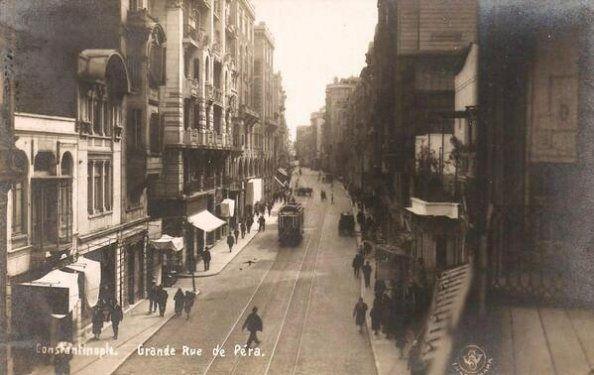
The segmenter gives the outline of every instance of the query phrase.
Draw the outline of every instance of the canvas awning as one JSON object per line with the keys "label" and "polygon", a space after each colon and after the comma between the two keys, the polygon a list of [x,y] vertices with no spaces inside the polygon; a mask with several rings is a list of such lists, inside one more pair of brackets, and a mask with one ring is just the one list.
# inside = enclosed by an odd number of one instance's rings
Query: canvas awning
{"label": "canvas awning", "polygon": [[234,215],[235,202],[233,199],[225,198],[221,203],[221,216],[226,217],[233,217]]}
{"label": "canvas awning", "polygon": [[85,277],[85,294],[86,300],[89,306],[94,306],[98,303],[99,296],[101,277],[101,266],[100,262],[88,259],[81,256],[73,263],[65,267],[76,271],[83,272]]}
{"label": "canvas awning", "polygon": [[282,168],[278,168],[277,171],[279,173],[285,176],[285,177],[289,177],[289,176],[286,170]]}
{"label": "canvas awning", "polygon": [[47,274],[41,278],[31,282],[20,284],[26,286],[49,288],[56,288],[68,290],[68,311],[72,311],[79,298],[78,277],[77,273],[70,273],[58,270],[54,270]]}
{"label": "canvas awning", "polygon": [[184,246],[184,241],[182,237],[174,237],[164,234],[158,239],[150,240],[151,245],[156,249],[161,250],[166,250],[164,251],[170,250],[176,252],[183,250]]}
{"label": "canvas awning", "polygon": [[206,232],[210,232],[215,230],[220,227],[226,224],[226,222],[220,219],[208,211],[204,210],[199,213],[189,216],[187,220],[191,224],[197,228],[202,230]]}

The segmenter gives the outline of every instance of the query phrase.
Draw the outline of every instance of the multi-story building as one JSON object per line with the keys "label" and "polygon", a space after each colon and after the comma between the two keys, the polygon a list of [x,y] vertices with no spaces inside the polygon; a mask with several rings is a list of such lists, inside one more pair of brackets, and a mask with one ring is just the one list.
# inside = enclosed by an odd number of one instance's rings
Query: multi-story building
{"label": "multi-story building", "polygon": [[256,153],[256,162],[257,170],[263,178],[264,196],[268,200],[274,188],[273,174],[274,158],[275,134],[279,126],[282,88],[282,82],[279,75],[275,77],[274,68],[274,39],[264,22],[260,22],[255,28],[255,49],[254,70],[255,88],[254,92],[255,98],[255,105],[259,113],[259,122],[255,125],[253,134]]}
{"label": "multi-story building", "polygon": [[183,236],[185,240],[184,265],[192,271],[200,253],[208,246],[212,245],[224,235],[227,221],[219,218],[222,212],[221,205],[230,192],[224,188],[224,182],[230,183],[233,170],[233,163],[241,151],[238,134],[242,129],[234,123],[238,109],[238,99],[237,52],[239,31],[237,27],[238,3],[219,0],[202,1],[156,1],[154,8],[155,15],[162,20],[167,34],[166,67],[166,81],[163,104],[164,125],[163,152],[163,172],[151,192],[151,214],[154,218],[162,214],[164,231],[177,236]]}
{"label": "multi-story building", "polygon": [[346,150],[344,146],[346,125],[347,100],[349,96],[354,89],[358,79],[355,77],[341,79],[335,78],[333,83],[326,85],[326,100],[324,126],[324,133],[325,169],[331,173],[340,175],[344,173],[344,166],[341,162],[344,158]]}
{"label": "multi-story building", "polygon": [[[20,88],[16,103],[15,129],[18,139],[19,157],[30,165],[25,176],[12,187],[9,202],[10,218],[8,263],[9,287],[12,295],[10,332],[13,341],[26,340],[34,336],[49,344],[58,339],[83,340],[90,323],[90,308],[101,301],[118,300],[126,310],[144,296],[161,256],[153,254],[147,246],[148,223],[146,190],[152,177],[160,173],[160,89],[163,83],[165,33],[153,16],[147,2],[119,1],[117,8],[106,3],[67,1],[68,13],[55,12],[53,3],[23,3],[13,19],[18,51],[15,60],[19,67],[16,77]],[[76,282],[68,286],[71,298],[56,298],[56,292],[44,281],[55,277],[67,279],[65,269],[83,272],[87,281],[80,291]],[[17,348],[8,372],[25,372],[37,361],[26,348]],[[50,314],[65,314],[65,318],[52,323]],[[62,328],[56,333],[48,327],[56,323]]]}
{"label": "multi-story building", "polygon": [[299,161],[301,166],[311,168],[313,164],[315,152],[315,140],[314,136],[315,132],[315,128],[310,125],[306,125],[302,126],[298,126],[296,130],[296,138],[295,145],[296,157]]}
{"label": "multi-story building", "polygon": [[312,168],[317,169],[321,168],[322,145],[323,139],[323,135],[325,112],[325,108],[321,108],[320,110],[311,114],[310,119],[310,123],[313,129],[314,146],[312,158],[313,158],[312,164]]}

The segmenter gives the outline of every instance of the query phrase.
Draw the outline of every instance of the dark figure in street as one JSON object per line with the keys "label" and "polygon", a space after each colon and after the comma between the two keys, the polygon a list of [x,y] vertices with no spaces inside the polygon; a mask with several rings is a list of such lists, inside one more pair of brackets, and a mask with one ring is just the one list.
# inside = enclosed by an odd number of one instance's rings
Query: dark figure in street
{"label": "dark figure in street", "polygon": [[362,271],[364,276],[365,286],[367,288],[371,287],[370,286],[370,281],[372,269],[368,260],[362,267]]}
{"label": "dark figure in street", "polygon": [[353,260],[352,265],[354,271],[354,275],[356,278],[360,278],[359,277],[360,270],[363,265],[364,258],[360,252],[358,252],[355,256]]}
{"label": "dark figure in street", "polygon": [[246,222],[247,226],[247,233],[250,233],[252,228],[253,224],[254,221],[252,216],[250,215],[247,220]]}
{"label": "dark figure in street", "polygon": [[184,309],[186,313],[186,319],[189,320],[191,310],[193,306],[195,299],[196,295],[195,293],[190,291],[186,291],[184,299]]}
{"label": "dark figure in street", "polygon": [[123,311],[121,306],[116,300],[111,308],[111,314],[110,314],[113,332],[113,340],[117,340],[118,337],[119,327],[120,322],[123,320]]}
{"label": "dark figure in street", "polygon": [[176,317],[182,316],[181,315],[184,307],[184,294],[181,288],[179,288],[174,296],[174,308]]}
{"label": "dark figure in street", "polygon": [[209,249],[207,247],[204,252],[202,256],[202,257],[204,264],[204,271],[208,271],[210,267],[211,258],[211,254]]}
{"label": "dark figure in street", "polygon": [[261,215],[258,220],[259,224],[259,228],[258,230],[260,233],[260,231],[264,232],[265,230],[265,219],[263,215]]}
{"label": "dark figure in street", "polygon": [[272,202],[270,202],[267,207],[268,214],[269,218],[271,215],[271,211],[273,206]]}
{"label": "dark figure in street", "polygon": [[153,281],[151,286],[148,292],[149,305],[149,309],[148,314],[151,314],[157,310],[157,290],[158,290],[155,282]]}
{"label": "dark figure in street", "polygon": [[56,344],[56,351],[53,358],[55,375],[70,375],[70,362],[73,357],[72,343],[63,341]]}
{"label": "dark figure in street", "polygon": [[257,313],[257,307],[254,307],[251,314],[247,318],[242,327],[242,331],[246,329],[250,332],[250,335],[247,342],[246,346],[249,348],[254,341],[259,346],[260,342],[257,337],[257,332],[263,330],[263,324],[262,320]]}
{"label": "dark figure in street", "polygon": [[93,308],[92,315],[92,330],[94,337],[95,340],[98,340],[100,337],[104,322],[104,317],[103,312],[99,305],[97,305]]}
{"label": "dark figure in street", "polygon": [[356,304],[355,304],[353,312],[353,317],[355,317],[355,321],[357,326],[359,327],[359,332],[362,332],[362,329],[365,322],[366,312],[368,308],[367,304],[363,302],[363,298],[361,296]]}
{"label": "dark figure in street", "polygon": [[159,286],[158,296],[158,300],[159,314],[162,318],[164,315],[166,310],[166,306],[168,298],[168,294],[166,290],[161,286]]}
{"label": "dark figure in street", "polygon": [[371,325],[375,335],[377,336],[381,328],[381,309],[379,305],[379,302],[376,300],[373,305],[371,310],[370,311]]}
{"label": "dark figure in street", "polygon": [[331,204],[334,204],[334,195],[332,190],[331,195]]}
{"label": "dark figure in street", "polygon": [[242,221],[240,225],[241,236],[242,240],[245,236],[246,230],[246,225],[244,221]]}
{"label": "dark figure in street", "polygon": [[227,243],[229,248],[229,252],[232,252],[232,249],[235,242],[235,240],[232,234],[229,234],[227,238]]}
{"label": "dark figure in street", "polygon": [[235,242],[238,243],[239,239],[240,232],[238,226],[236,225],[234,230]]}

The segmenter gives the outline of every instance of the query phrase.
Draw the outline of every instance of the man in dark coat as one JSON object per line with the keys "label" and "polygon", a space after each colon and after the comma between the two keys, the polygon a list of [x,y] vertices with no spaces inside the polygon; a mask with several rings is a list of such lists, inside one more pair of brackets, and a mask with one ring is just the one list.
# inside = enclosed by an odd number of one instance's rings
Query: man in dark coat
{"label": "man in dark coat", "polygon": [[182,316],[181,315],[181,314],[183,310],[185,301],[184,300],[185,297],[183,292],[181,288],[179,288],[174,296],[174,308],[176,317]]}
{"label": "man in dark coat", "polygon": [[261,215],[258,220],[259,224],[259,228],[258,231],[265,231],[265,219],[263,215]]}
{"label": "man in dark coat", "polygon": [[194,303],[196,294],[190,291],[186,291],[184,299],[184,309],[186,313],[187,319],[188,321],[189,319],[190,313]]}
{"label": "man in dark coat", "polygon": [[355,256],[353,260],[352,266],[354,270],[354,276],[357,278],[359,278],[359,273],[361,268],[363,264],[363,257],[361,253],[359,251]]}
{"label": "man in dark coat", "polygon": [[250,215],[247,219],[246,223],[247,227],[247,233],[250,233],[252,228],[253,224],[254,221],[252,216]]}
{"label": "man in dark coat", "polygon": [[93,306],[92,315],[92,331],[95,339],[98,340],[100,336],[103,326],[104,322],[104,318],[102,309],[97,304],[94,308]]}
{"label": "man in dark coat", "polygon": [[258,346],[260,342],[257,337],[257,332],[263,330],[263,324],[262,320],[257,313],[257,307],[254,307],[251,314],[247,318],[242,327],[242,331],[247,328],[250,333],[246,346],[249,348],[252,342],[255,342]]}
{"label": "man in dark coat", "polygon": [[362,328],[365,322],[366,312],[368,308],[367,304],[363,303],[363,298],[361,296],[356,304],[355,304],[353,312],[353,317],[355,317],[355,321],[357,326],[359,327],[359,332],[362,332]]}
{"label": "man in dark coat", "polygon": [[151,286],[148,292],[149,306],[149,310],[148,314],[151,314],[157,310],[157,287],[155,282],[153,281]]}
{"label": "man in dark coat", "polygon": [[158,297],[159,316],[163,317],[166,309],[167,299],[168,301],[168,294],[166,290],[161,286],[159,286]]}
{"label": "man in dark coat", "polygon": [[240,224],[241,236],[242,240],[245,236],[246,230],[246,225],[244,221],[243,220]]}
{"label": "man in dark coat", "polygon": [[381,328],[381,309],[379,305],[379,301],[376,300],[372,307],[371,311],[370,309],[370,314],[372,329],[373,330],[375,335],[377,336],[379,331]]}
{"label": "man in dark coat", "polygon": [[232,249],[235,242],[235,240],[232,234],[230,232],[227,238],[227,242],[229,249],[230,252],[232,252]]}
{"label": "man in dark coat", "polygon": [[364,275],[365,287],[368,288],[370,287],[370,280],[372,269],[368,260],[362,267],[363,275]]}
{"label": "man in dark coat", "polygon": [[238,225],[236,225],[234,230],[235,242],[238,243],[240,233],[238,227]]}
{"label": "man in dark coat", "polygon": [[210,250],[207,247],[203,253],[202,257],[204,264],[204,271],[208,271],[210,266],[211,256]]}
{"label": "man in dark coat", "polygon": [[111,309],[111,313],[110,315],[112,324],[113,334],[113,339],[116,341],[118,337],[119,327],[120,322],[123,320],[123,311],[121,305],[115,301]]}

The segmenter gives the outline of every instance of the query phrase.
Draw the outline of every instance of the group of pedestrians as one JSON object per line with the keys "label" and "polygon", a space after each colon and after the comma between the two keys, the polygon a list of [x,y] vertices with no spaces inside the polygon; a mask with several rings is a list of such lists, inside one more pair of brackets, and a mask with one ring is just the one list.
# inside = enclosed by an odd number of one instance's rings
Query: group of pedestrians
{"label": "group of pedestrians", "polygon": [[153,282],[151,287],[148,292],[149,304],[149,309],[148,314],[152,314],[158,311],[159,312],[159,316],[163,317],[165,313],[168,297],[168,293],[162,285],[157,285]]}
{"label": "group of pedestrians", "polygon": [[179,288],[174,296],[174,305],[175,313],[176,317],[180,317],[185,310],[186,315],[186,319],[189,320],[191,310],[194,304],[195,299],[196,295],[194,292],[188,290],[184,294],[183,289]]}
{"label": "group of pedestrians", "polygon": [[119,325],[123,318],[123,311],[121,305],[115,300],[111,299],[107,302],[100,299],[98,303],[92,308],[92,314],[91,318],[92,324],[92,332],[95,340],[99,339],[105,322],[111,321],[112,325],[113,335],[114,340],[118,339]]}

